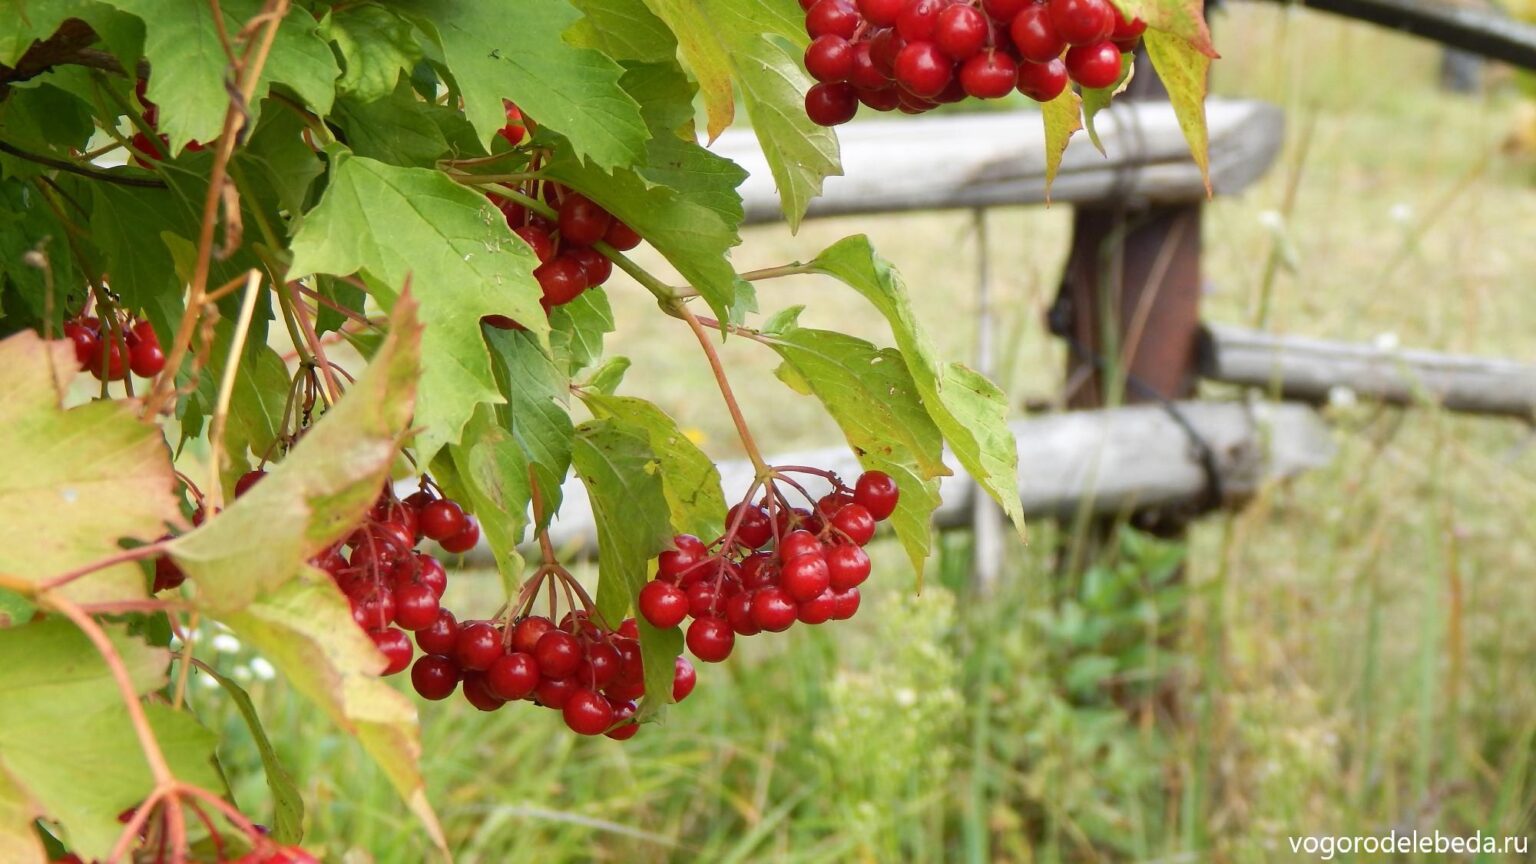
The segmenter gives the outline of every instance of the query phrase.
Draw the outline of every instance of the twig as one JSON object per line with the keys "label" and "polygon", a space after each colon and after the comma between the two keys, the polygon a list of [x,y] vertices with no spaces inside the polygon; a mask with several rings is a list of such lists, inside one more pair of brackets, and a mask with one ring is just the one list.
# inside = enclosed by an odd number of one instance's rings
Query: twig
{"label": "twig", "polygon": [[221,476],[224,453],[223,441],[233,389],[240,366],[240,360],[254,315],[255,305],[262,273],[252,268],[247,274],[245,292],[219,389],[210,429],[210,482],[207,494],[214,510],[219,510],[223,507]]}
{"label": "twig", "polygon": [[153,543],[124,550],[94,561],[71,570],[36,585],[32,593],[39,594],[52,591],[89,574],[123,563],[140,560],[160,554],[171,541],[162,540]]}
{"label": "twig", "polygon": [[690,326],[705,354],[744,448],[759,477],[767,476],[771,470],[761,455],[730,386],[721,360],[706,329],[684,302],[673,302],[672,311]]}
{"label": "twig", "polygon": [[341,390],[336,380],[330,363],[325,355],[323,346],[317,335],[312,322],[307,315],[308,308],[299,301],[293,288],[293,283],[284,283],[282,290],[289,300],[296,320],[311,353],[311,358],[319,368],[325,380],[332,405],[340,399]]}
{"label": "twig", "polygon": [[91,179],[132,187],[145,188],[166,188],[167,184],[163,180],[129,177],[118,174],[82,166],[72,162],[22,150],[7,142],[0,140],[0,151],[21,159]]}

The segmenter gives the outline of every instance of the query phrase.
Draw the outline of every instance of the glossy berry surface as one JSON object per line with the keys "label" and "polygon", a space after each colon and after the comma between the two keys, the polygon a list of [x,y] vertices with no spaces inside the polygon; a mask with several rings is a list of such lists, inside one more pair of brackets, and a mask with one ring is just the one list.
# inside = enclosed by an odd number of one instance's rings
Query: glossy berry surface
{"label": "glossy berry surface", "polygon": [[1066,40],[1057,33],[1047,5],[1036,5],[1026,9],[1013,19],[1009,30],[1010,36],[1022,59],[1038,63],[1043,63],[1059,57],[1067,46]]}
{"label": "glossy berry surface", "polygon": [[724,619],[716,617],[697,618],[691,623],[686,633],[686,643],[690,651],[697,657],[706,662],[720,662],[728,658],[734,646],[735,633]]}
{"label": "glossy berry surface", "polygon": [[1068,50],[1065,60],[1067,72],[1071,78],[1084,88],[1098,89],[1111,87],[1119,80],[1122,69],[1122,54],[1114,43],[1106,40],[1089,45],[1076,46]]}
{"label": "glossy berry surface", "polygon": [[573,673],[582,660],[582,651],[577,639],[568,633],[558,630],[551,630],[541,637],[535,647],[533,655],[543,675],[549,678],[565,678]]}
{"label": "glossy berry surface", "polygon": [[466,670],[482,671],[488,668],[502,652],[500,633],[488,622],[479,621],[471,623],[467,622],[460,627],[455,641],[453,657],[460,667]]}
{"label": "glossy berry surface", "polygon": [[1109,38],[1114,29],[1117,13],[1108,0],[1049,0],[1048,5],[1051,21],[1057,34],[1068,44],[1074,46],[1094,43]]}
{"label": "glossy berry surface", "polygon": [[894,67],[896,79],[910,94],[921,97],[937,96],[950,82],[953,72],[952,61],[932,42],[923,41],[908,43],[896,56]]}
{"label": "glossy berry surface", "polygon": [[851,86],[843,83],[824,83],[813,85],[807,92],[805,98],[805,107],[808,117],[815,123],[822,126],[835,126],[849,121],[855,116],[858,105],[857,94]]}
{"label": "glossy berry surface", "polygon": [[1013,92],[1017,78],[1017,66],[1007,55],[996,52],[974,55],[961,66],[960,81],[966,94],[975,98],[990,99],[1001,98]]}
{"label": "glossy berry surface", "polygon": [[899,489],[893,478],[883,472],[870,470],[859,477],[853,493],[853,501],[864,507],[876,521],[883,521],[893,513],[899,501]]}
{"label": "glossy berry surface", "polygon": [[565,703],[562,709],[562,716],[567,726],[578,734],[590,736],[600,735],[614,723],[614,710],[608,700],[595,691],[583,689],[572,694]]}
{"label": "glossy berry surface", "polygon": [[664,629],[677,626],[687,616],[689,608],[689,598],[684,592],[675,586],[664,581],[651,581],[640,593],[638,599],[638,610],[653,626]]}
{"label": "glossy berry surface", "polygon": [[493,694],[506,701],[520,700],[532,694],[540,682],[540,671],[537,663],[530,655],[520,652],[499,655],[486,671],[486,684]]}
{"label": "glossy berry surface", "polygon": [[1051,102],[1065,91],[1069,81],[1065,63],[1059,58],[1046,63],[1024,63],[1020,65],[1017,88],[1021,93],[1038,102]]}
{"label": "glossy berry surface", "polygon": [[934,30],[933,39],[941,51],[955,60],[965,60],[979,53],[985,46],[989,32],[989,26],[985,16],[973,7],[961,4],[947,6],[939,15]]}

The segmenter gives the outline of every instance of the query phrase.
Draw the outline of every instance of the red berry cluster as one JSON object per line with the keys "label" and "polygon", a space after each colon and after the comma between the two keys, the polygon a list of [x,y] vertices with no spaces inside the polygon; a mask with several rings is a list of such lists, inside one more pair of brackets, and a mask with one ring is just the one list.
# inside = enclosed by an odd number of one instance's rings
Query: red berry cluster
{"label": "red berry cluster", "polygon": [[[447,571],[435,557],[414,548],[423,539],[436,540],[448,553],[466,552],[479,541],[480,525],[453,500],[433,493],[424,481],[422,490],[399,501],[387,486],[361,524],[343,542],[322,552],[310,562],[330,575],[349,600],[353,619],[372,639],[389,661],[383,675],[395,675],[408,667],[415,652],[405,631],[424,631],[436,625],[442,613],[440,600],[447,586]],[[241,478],[244,490],[237,483],[237,495],[261,479],[262,473],[254,470]]]}
{"label": "red berry cluster", "polygon": [[862,547],[872,539],[878,522],[891,516],[900,495],[894,479],[879,471],[864,472],[852,490],[830,475],[835,490],[814,502],[814,508],[789,508],[775,486],[764,495],[764,506],[743,500],[728,511],[726,534],[708,546],[691,534],[674,537],[674,548],[659,555],[657,577],[642,590],[637,601],[640,613],[656,628],[673,628],[692,616],[685,642],[694,655],[707,662],[721,662],[732,653],[736,637],[788,630],[796,621],[812,625],[851,618],[861,605],[859,587],[870,574],[872,564]]}
{"label": "red berry cluster", "polygon": [[[588,608],[568,612],[556,626],[552,617],[526,613],[512,620],[457,620],[445,609],[432,627],[417,631],[417,642],[426,654],[415,662],[411,674],[413,686],[422,697],[437,701],[449,697],[462,680],[464,698],[481,711],[496,711],[509,702],[524,700],[560,712],[567,726],[578,734],[626,740],[640,731],[634,719],[638,700],[645,695],[644,673],[635,620],[627,619],[614,631],[602,626]],[[672,688],[673,702],[686,698],[696,685],[696,673],[686,657],[675,660]],[[569,573],[549,571],[544,574],[571,587]],[[535,576],[524,595],[535,598],[543,579]]]}
{"label": "red berry cluster", "polygon": [[917,114],[970,97],[994,100],[1016,90],[1037,101],[1049,102],[1061,94],[1070,80],[1086,88],[1110,87],[1121,77],[1121,53],[1134,50],[1147,26],[1140,19],[1128,20],[1107,0],[801,0],[811,41],[804,56],[806,70],[819,81],[805,95],[806,114],[819,125],[834,126],[850,121],[861,104],[876,110]]}
{"label": "red berry cluster", "polygon": [[[492,193],[491,199],[504,215],[510,228],[531,247],[540,263],[534,273],[542,292],[541,304],[546,311],[573,301],[587,289],[604,284],[612,274],[613,263],[593,245],[602,242],[620,251],[633,250],[642,240],[636,232],[590,199],[554,181],[533,178],[520,184],[516,191],[530,198],[541,201],[557,212],[554,221],[532,211],[514,199]],[[514,105],[506,102],[508,123],[499,134],[515,147],[524,139],[528,123]],[[505,316],[486,316],[485,323],[503,329],[518,329],[518,324]]]}
{"label": "red berry cluster", "polygon": [[81,315],[65,323],[62,331],[72,341],[77,361],[100,381],[121,381],[127,378],[130,372],[142,378],[153,378],[165,368],[166,356],[152,327],[147,321],[138,319],[116,318],[109,325],[92,316]]}
{"label": "red berry cluster", "polygon": [[[170,145],[168,136],[159,133],[154,139],[139,130],[129,140],[136,151],[135,160],[143,167],[150,167],[146,161],[160,161],[169,155]],[[152,129],[158,129],[158,105],[146,98],[147,79],[139,78],[135,86],[135,92],[143,107],[142,116],[145,123]],[[186,143],[186,149],[194,152],[204,149],[201,143],[194,140]]]}

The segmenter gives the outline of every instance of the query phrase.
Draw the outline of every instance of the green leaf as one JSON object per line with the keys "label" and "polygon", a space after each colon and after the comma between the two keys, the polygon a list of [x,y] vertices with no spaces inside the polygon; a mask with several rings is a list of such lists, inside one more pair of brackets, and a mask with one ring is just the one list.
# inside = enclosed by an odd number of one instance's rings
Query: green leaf
{"label": "green leaf", "polygon": [[1050,189],[1059,171],[1063,155],[1074,133],[1082,129],[1082,98],[1069,86],[1055,99],[1041,106],[1045,130],[1046,158],[1046,201],[1048,207]]}
{"label": "green leaf", "polygon": [[23,596],[12,591],[0,589],[0,629],[17,626],[30,620],[35,611],[35,606]]}
{"label": "green leaf", "polygon": [[617,430],[648,439],[670,514],[670,522],[676,533],[686,533],[701,537],[714,537],[723,533],[723,520],[727,508],[721,487],[720,475],[713,462],[678,427],[675,421],[656,405],[643,399],[586,393],[583,399],[598,419],[609,421]]}
{"label": "green leaf", "polygon": [[646,696],[641,702],[636,715],[636,722],[642,722],[657,714],[664,705],[673,703],[672,693],[677,657],[682,653],[684,642],[682,630],[678,627],[659,629],[650,624],[643,616],[637,616],[636,620],[638,628]]}
{"label": "green leaf", "polygon": [[14,323],[17,331],[27,324],[41,324],[47,315],[47,286],[43,271],[27,263],[27,253],[39,249],[47,255],[54,279],[54,307],[50,332],[58,333],[66,312],[64,306],[83,304],[85,279],[71,253],[65,228],[34,186],[18,180],[0,180],[0,284],[9,282],[19,303],[7,297],[4,312],[8,324]]}
{"label": "green leaf", "polygon": [[467,427],[464,442],[449,448],[458,477],[468,495],[467,506],[477,517],[494,555],[499,571],[508,584],[515,584],[521,576],[523,560],[517,549],[528,523],[528,510],[531,497],[528,468],[528,457],[511,432],[496,424],[493,409],[481,405]]}
{"label": "green leaf", "polygon": [[607,420],[592,420],[577,426],[573,452],[574,467],[587,490],[597,528],[599,549],[599,583],[595,606],[600,619],[616,629],[648,580],[649,563],[669,545],[672,534],[668,520],[668,505],[660,476],[654,470],[655,457],[646,436],[630,432]]}
{"label": "green leaf", "polygon": [[[301,577],[291,581],[247,607],[222,619],[240,638],[272,662],[294,689],[323,709],[338,727],[353,737],[380,766],[398,794],[416,814],[439,849],[447,848],[439,823],[426,797],[418,763],[421,753],[417,716],[413,703],[377,676],[387,662],[369,638],[352,620],[346,599],[327,576],[307,567]],[[276,479],[268,477],[257,489]]]}
{"label": "green leaf", "polygon": [[[57,159],[71,159],[71,150],[85,149],[95,129],[89,105],[73,95],[46,82],[25,87],[15,86],[0,104],[0,138],[12,145],[28,152]],[[48,173],[52,170],[42,165],[0,153],[0,168],[6,176],[25,178]]]}
{"label": "green leaf", "polygon": [[1167,89],[1182,130],[1189,144],[1193,158],[1200,167],[1208,195],[1213,193],[1209,173],[1209,144],[1205,108],[1211,57],[1201,51],[1197,45],[1177,36],[1150,29],[1144,36],[1144,43],[1154,68]]}
{"label": "green leaf", "polygon": [[678,43],[665,23],[649,10],[643,0],[572,0],[573,5],[586,15],[566,35],[568,41],[598,50],[617,61],[662,62],[674,62]]}
{"label": "green leaf", "polygon": [[1121,53],[1121,73],[1114,84],[1105,88],[1083,88],[1081,97],[1084,122],[1091,141],[1097,150],[1103,155],[1107,155],[1096,129],[1095,118],[1098,112],[1111,106],[1113,97],[1127,85],[1129,77],[1134,67],[1134,53]]}
{"label": "green leaf", "polygon": [[421,333],[412,299],[403,296],[395,307],[387,337],[372,362],[332,410],[314,425],[282,462],[270,466],[267,477],[214,518],[174,542],[169,552],[198,588],[196,602],[201,609],[216,613],[238,610],[298,575],[311,557],[355,528],[377,497],[411,419],[417,383]]}
{"label": "green leaf", "polygon": [[[84,634],[63,618],[53,618],[0,632],[0,768],[52,819],[62,822],[71,847],[87,859],[105,858],[122,827],[116,815],[142,801],[153,785],[153,779],[109,668]],[[144,706],[150,725],[172,771],[181,780],[207,788],[223,788],[212,761],[215,737],[187,714],[153,703]],[[127,636],[121,626],[104,627],[124,663],[136,693],[143,694],[164,686],[170,653]]]}
{"label": "green leaf", "polygon": [[45,851],[34,828],[34,820],[40,814],[36,806],[4,768],[0,765],[0,860],[15,862],[47,861]]}
{"label": "green leaf", "polygon": [[[112,5],[145,21],[145,53],[156,72],[150,79],[146,96],[159,105],[159,131],[169,137],[172,152],[179,152],[189,140],[211,141],[218,137],[229,102],[225,84],[229,62],[220,43],[210,4],[195,0],[107,0]],[[318,35],[317,22],[303,10],[290,10],[279,27],[252,101],[256,107],[274,83],[287,85],[309,106],[324,116],[330,109],[339,70],[329,44]],[[234,34],[262,10],[261,0],[225,0],[221,4],[226,32]]]}
{"label": "green leaf", "polygon": [[258,750],[266,776],[268,788],[272,796],[274,811],[270,837],[279,844],[295,844],[302,839],[304,808],[302,796],[291,774],[282,763],[271,743],[249,694],[235,682],[210,668],[202,668],[202,672],[211,676],[231,698],[245,723]]}
{"label": "green leaf", "polygon": [[614,395],[631,365],[631,361],[627,357],[617,356],[608,359],[591,373],[582,385],[586,389],[605,395]]}
{"label": "green leaf", "polygon": [[364,3],[359,5],[334,7],[322,24],[323,34],[335,43],[343,62],[343,72],[336,85],[338,91],[365,103],[386,97],[394,91],[402,72],[409,73],[422,55],[416,40],[413,25],[385,7],[374,3]]}
{"label": "green leaf", "polygon": [[416,98],[413,92],[407,88],[380,100],[365,103],[345,96],[337,101],[333,120],[344,130],[346,143],[356,155],[395,165],[430,168],[449,151],[449,145],[440,128],[431,115],[431,107]]}
{"label": "green leaf", "polygon": [[[69,382],[79,369],[69,340],[45,342],[29,330],[0,341],[0,421],[6,445],[0,449],[0,572],[34,584],[114,554],[123,538],[151,542],[163,533],[167,522],[180,519],[169,455],[157,426],[140,422],[130,404],[99,400],[66,410],[61,409]],[[138,565],[126,563],[97,571],[61,589],[76,600],[103,601],[144,596],[144,580]]]}
{"label": "green leaf", "polygon": [[892,266],[877,255],[864,235],[844,239],[825,250],[811,265],[815,270],[839,279],[867,298],[886,317],[923,404],[961,464],[1005,511],[1021,535],[1024,531],[1024,521],[1018,489],[1016,444],[1007,424],[1008,403],[1004,394],[983,376],[959,363],[943,363],[910,304],[904,283]]}
{"label": "green leaf", "polygon": [[526,332],[490,330],[488,340],[497,361],[497,381],[506,399],[506,407],[499,412],[501,423],[523,454],[525,463],[533,466],[545,508],[545,526],[561,504],[561,488],[571,464],[573,425],[566,406],[569,395],[569,375],[547,355],[542,352]]}
{"label": "green leaf", "polygon": [[251,189],[268,210],[285,210],[293,214],[302,212],[310,189],[314,181],[324,173],[325,167],[317,155],[305,142],[301,132],[307,127],[296,112],[269,99],[266,103],[260,120],[244,146],[235,152],[234,159],[239,183],[250,181]]}
{"label": "green leaf", "polygon": [[562,36],[581,16],[566,0],[522,0],[513,14],[498,5],[464,0],[436,3],[419,0],[409,5],[438,36],[446,62],[462,94],[465,113],[482,142],[488,142],[506,123],[502,99],[509,99],[542,126],[568,137],[578,156],[605,170],[635,163],[643,157],[646,130],[637,104],[618,86],[621,68],[601,52],[569,44]]}
{"label": "green leaf", "polygon": [[550,312],[551,339],[557,355],[564,358],[572,375],[601,358],[603,351],[603,336],[615,330],[615,322],[606,291],[599,286],[582,292],[575,300],[557,307]]}
{"label": "green leaf", "polygon": [[795,391],[816,396],[835,420],[866,470],[881,470],[895,479],[902,493],[890,522],[920,577],[931,546],[931,515],[940,503],[938,478],[952,473],[942,463],[943,436],[927,412],[912,377],[899,351],[878,348],[862,339],[830,331],[783,327],[771,336],[772,346],[785,361],[776,374]]}
{"label": "green leaf", "polygon": [[[483,195],[456,184],[435,170],[395,167],[334,149],[330,184],[318,206],[306,216],[293,241],[289,279],[315,273],[346,275],[362,269],[392,288],[409,282],[424,324],[422,378],[415,423],[424,429],[417,441],[417,457],[427,465],[444,445],[458,441],[477,404],[500,401],[488,353],[480,334],[481,316],[501,313],[523,323],[544,342],[549,326],[539,301],[543,296],[531,271],[538,263],[527,245],[513,236],[500,212]],[[381,290],[380,302],[389,310],[397,298]]]}
{"label": "green leaf", "polygon": [[6,26],[0,29],[0,65],[13,67],[35,40],[43,40],[53,35],[67,19],[77,18],[92,25],[97,32],[101,32],[100,21],[112,13],[110,9],[92,0],[25,0],[21,2],[11,2],[4,5]]}
{"label": "green leaf", "polygon": [[705,109],[708,138],[712,141],[734,121],[735,95],[733,89],[733,67],[727,47],[708,16],[701,13],[700,4],[691,0],[645,0],[651,10],[665,22],[675,36],[682,59],[698,83],[700,95]]}

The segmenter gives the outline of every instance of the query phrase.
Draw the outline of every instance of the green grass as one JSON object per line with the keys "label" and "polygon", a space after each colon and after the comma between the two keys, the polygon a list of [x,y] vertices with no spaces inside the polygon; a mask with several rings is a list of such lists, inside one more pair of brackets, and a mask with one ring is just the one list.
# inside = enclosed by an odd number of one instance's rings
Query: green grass
{"label": "green grass", "polygon": [[[628,744],[574,740],[552,715],[524,706],[480,716],[460,700],[422,706],[428,786],[462,862],[1291,861],[1286,835],[1411,830],[1536,834],[1536,447],[1526,426],[1361,405],[1332,408],[1340,454],[1332,466],[1266,492],[1242,513],[1201,522],[1187,542],[1187,588],[1158,587],[1152,577],[1177,550],[1128,546],[1096,573],[1068,581],[1054,575],[1057,528],[1035,525],[1030,546],[1010,546],[1001,594],[980,603],[965,588],[966,538],[945,537],[920,597],[896,547],[876,549],[877,575],[864,611],[850,624],[755,640],[726,665],[703,669],[695,696]],[[1468,99],[1435,90],[1437,52],[1425,43],[1305,13],[1242,5],[1218,19],[1217,93],[1269,99],[1288,108],[1288,149],[1270,177],[1242,197],[1214,202],[1206,220],[1209,319],[1251,323],[1267,303],[1267,324],[1278,331],[1536,359],[1535,220],[1529,167],[1499,154],[1515,105],[1508,87]],[[289,695],[258,684],[254,691],[275,740],[306,791],[310,841],[340,861],[421,862],[425,841],[360,752]],[[967,360],[973,351],[973,225],[969,213],[812,222],[796,238],[780,227],[752,228],[737,258],[742,269],[807,257],[844,234],[864,231],[903,271],[943,351]],[[1039,325],[1066,250],[1067,210],[1001,209],[986,220],[1007,351],[1000,376],[1017,403],[1054,392],[1063,356]],[[609,348],[635,359],[625,389],[660,402],[722,459],[738,454],[703,362],[641,290],[612,289],[620,329]],[[749,418],[770,451],[829,443],[837,432],[812,404],[772,379],[773,357],[742,339],[723,348]],[[759,287],[765,310],[806,302],[805,321],[887,341],[883,327],[852,292],[803,278]],[[231,718],[226,757],[242,804],[259,812],[265,793],[257,757]],[[497,601],[494,577],[460,574],[451,605],[488,611]],[[1287,265],[1266,281],[1269,255],[1282,253]]]}

